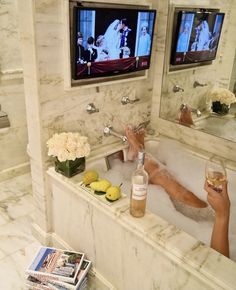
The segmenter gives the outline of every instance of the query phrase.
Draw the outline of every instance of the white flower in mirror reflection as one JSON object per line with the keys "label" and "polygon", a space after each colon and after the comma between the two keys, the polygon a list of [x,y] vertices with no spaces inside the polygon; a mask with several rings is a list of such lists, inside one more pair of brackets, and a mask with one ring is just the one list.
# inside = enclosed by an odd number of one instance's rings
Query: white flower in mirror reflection
{"label": "white flower in mirror reflection", "polygon": [[223,88],[215,87],[214,88],[210,90],[208,94],[207,99],[213,102],[218,101],[222,104],[231,105],[231,104],[236,102],[236,100],[235,96],[232,92],[227,89]]}

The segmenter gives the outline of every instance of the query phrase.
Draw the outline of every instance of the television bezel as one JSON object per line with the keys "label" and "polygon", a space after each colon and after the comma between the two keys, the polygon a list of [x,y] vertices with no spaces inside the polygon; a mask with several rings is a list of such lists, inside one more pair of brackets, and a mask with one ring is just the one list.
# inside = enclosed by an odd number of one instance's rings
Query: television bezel
{"label": "television bezel", "polygon": [[[155,26],[157,11],[156,9],[152,9],[149,7],[132,6],[123,4],[114,6],[108,5],[97,6],[94,2],[94,5],[85,6],[79,5],[74,5],[70,11],[69,20],[70,18],[70,59],[71,81],[71,86],[84,85],[91,84],[99,82],[120,81],[125,79],[136,78],[146,78],[147,76],[146,72],[150,69],[152,56],[154,35],[155,31]],[[105,10],[103,9],[112,10],[110,9],[120,10],[142,12],[154,12],[154,19],[153,32],[151,36],[151,42],[150,53],[149,66],[142,69],[138,69],[133,71],[129,71],[123,72],[124,71],[115,72],[111,72],[106,75],[99,75],[93,76],[86,78],[75,78],[76,70],[76,63],[75,56],[76,52],[77,34],[77,23],[78,11],[82,9],[83,10]]]}

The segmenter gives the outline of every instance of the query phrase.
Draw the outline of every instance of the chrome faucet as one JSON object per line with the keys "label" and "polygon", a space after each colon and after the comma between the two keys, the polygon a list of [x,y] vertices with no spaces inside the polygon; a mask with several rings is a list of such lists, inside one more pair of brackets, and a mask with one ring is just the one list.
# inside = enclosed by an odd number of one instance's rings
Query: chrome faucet
{"label": "chrome faucet", "polygon": [[184,103],[182,105],[181,103],[180,110],[181,112],[186,111],[184,110],[189,109],[192,113],[196,113],[197,117],[200,117],[202,113],[201,112],[199,109],[196,109],[191,107]]}
{"label": "chrome faucet", "polygon": [[90,114],[94,113],[99,112],[99,108],[98,110],[95,105],[93,104],[95,103],[89,103],[86,108],[86,111]]}
{"label": "chrome faucet", "polygon": [[179,92],[184,92],[184,89],[178,85],[176,85],[173,87],[173,91],[174,93]]}
{"label": "chrome faucet", "polygon": [[121,100],[122,105],[125,105],[129,103],[131,104],[136,102],[140,100],[139,98],[136,98],[132,100],[127,96],[123,96]]}
{"label": "chrome faucet", "polygon": [[126,136],[120,134],[112,130],[112,126],[108,125],[109,126],[105,126],[105,129],[104,127],[103,132],[104,136],[108,136],[112,135],[121,139],[124,143],[128,141],[126,140],[128,140]]}
{"label": "chrome faucet", "polygon": [[207,84],[203,83],[198,83],[200,82],[196,81],[193,83],[193,87],[195,88],[199,86],[202,87],[207,86]]}
{"label": "chrome faucet", "polygon": [[201,117],[202,114],[200,110],[199,109],[191,108],[191,112],[196,113],[197,117]]}

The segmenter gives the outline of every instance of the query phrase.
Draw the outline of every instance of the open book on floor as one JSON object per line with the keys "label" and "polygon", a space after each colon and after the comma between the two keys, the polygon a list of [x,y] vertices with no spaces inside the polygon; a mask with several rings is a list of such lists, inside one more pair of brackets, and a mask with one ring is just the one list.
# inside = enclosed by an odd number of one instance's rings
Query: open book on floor
{"label": "open book on floor", "polygon": [[39,280],[46,278],[52,280],[58,281],[62,281],[74,284],[78,274],[84,258],[84,253],[69,251],[48,247],[40,247],[33,261],[26,271],[27,274],[36,278],[41,279]]}

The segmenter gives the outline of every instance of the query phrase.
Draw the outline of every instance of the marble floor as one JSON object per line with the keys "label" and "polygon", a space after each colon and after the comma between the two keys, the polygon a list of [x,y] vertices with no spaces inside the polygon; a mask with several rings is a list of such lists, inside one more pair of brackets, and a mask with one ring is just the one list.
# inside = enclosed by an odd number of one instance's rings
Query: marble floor
{"label": "marble floor", "polygon": [[28,173],[0,183],[0,290],[24,290],[28,288],[25,285],[25,270],[34,255],[36,250],[40,245],[38,241],[31,235],[31,223],[32,215],[34,210],[31,183],[30,173]]}
{"label": "marble floor", "polygon": [[[33,236],[31,232],[31,223],[34,210],[30,172],[28,173],[0,183],[0,290],[24,290],[28,289],[25,280],[26,277],[25,270],[29,265],[33,258],[40,244]],[[89,290],[104,290],[115,289],[107,282],[102,278],[101,278],[93,271],[88,275],[87,288]]]}

